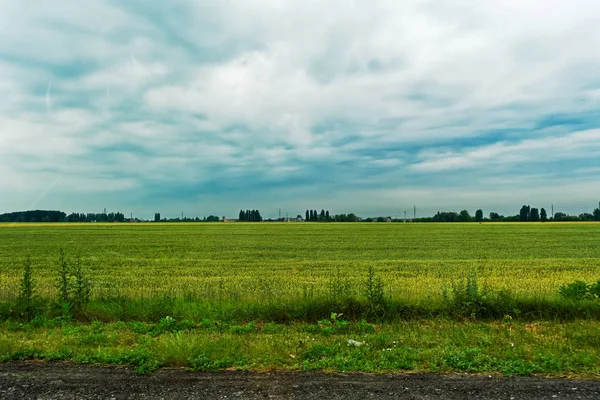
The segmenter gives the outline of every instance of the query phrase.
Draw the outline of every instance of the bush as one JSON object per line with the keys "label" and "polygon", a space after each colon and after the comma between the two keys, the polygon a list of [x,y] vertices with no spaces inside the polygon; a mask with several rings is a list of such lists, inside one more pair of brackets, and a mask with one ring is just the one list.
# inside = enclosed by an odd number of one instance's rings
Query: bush
{"label": "bush", "polygon": [[19,288],[19,293],[17,298],[16,307],[22,317],[29,321],[34,317],[34,305],[36,297],[36,293],[35,282],[32,275],[31,259],[28,256],[24,262],[23,274]]}
{"label": "bush", "polygon": [[590,289],[592,287],[583,281],[576,281],[566,285],[561,286],[559,290],[559,294],[563,297],[567,299],[575,301],[579,301],[591,298]]}
{"label": "bush", "polygon": [[600,299],[600,280],[597,281],[597,282],[589,286],[589,294],[595,299]]}
{"label": "bush", "polygon": [[367,273],[367,277],[364,284],[365,294],[369,308],[369,316],[381,318],[385,312],[386,308],[386,304],[384,294],[384,285],[380,277],[375,274],[374,268],[370,266]]}
{"label": "bush", "polygon": [[72,318],[72,309],[79,313],[84,311],[90,299],[91,287],[91,283],[83,266],[80,257],[77,257],[75,264],[71,267],[68,259],[66,258],[64,250],[61,249],[57,263],[58,281],[58,294],[59,304],[61,308],[63,318],[68,319]]}
{"label": "bush", "polygon": [[453,310],[463,316],[466,316],[474,319],[480,316],[486,310],[486,302],[490,294],[489,290],[485,286],[480,289],[477,277],[474,272],[470,272],[465,280],[457,283],[453,283],[452,288],[452,298],[451,303]]}

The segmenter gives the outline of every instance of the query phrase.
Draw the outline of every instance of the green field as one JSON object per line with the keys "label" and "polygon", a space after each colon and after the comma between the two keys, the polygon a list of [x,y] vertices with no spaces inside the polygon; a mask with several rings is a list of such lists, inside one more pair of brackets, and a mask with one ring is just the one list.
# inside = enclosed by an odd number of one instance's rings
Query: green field
{"label": "green field", "polygon": [[416,301],[441,296],[443,287],[473,271],[493,289],[506,288],[523,295],[554,295],[561,284],[579,279],[591,281],[600,277],[600,224],[517,224],[309,224],[230,224],[215,223],[211,224],[65,225],[0,225],[0,300],[14,298],[23,258],[30,255],[38,278],[39,295],[52,297],[55,293],[55,265],[59,250],[63,247],[69,256],[80,255],[90,270],[94,283],[93,296],[116,294],[137,298],[166,294],[179,297],[214,298],[218,288],[230,298],[253,301],[312,297],[326,294],[332,275],[340,273],[353,285],[360,285],[370,265],[381,276],[390,295]]}
{"label": "green field", "polygon": [[[579,300],[559,295],[560,286],[579,280],[592,284],[600,279],[600,223],[421,224],[349,223],[336,224],[224,223],[190,224],[146,224],[0,225],[0,319],[0,360],[65,360],[88,363],[135,365],[142,374],[163,366],[183,366],[194,370],[243,369],[270,369],[352,371],[452,371],[595,376],[600,370],[598,332],[600,302],[595,295]],[[71,270],[79,257],[87,280],[91,281],[91,297],[83,308],[59,301],[58,257],[64,248]],[[27,312],[21,295],[25,258],[30,256],[35,292]],[[348,339],[362,342],[360,347],[348,346]],[[71,276],[69,293],[75,293]]]}

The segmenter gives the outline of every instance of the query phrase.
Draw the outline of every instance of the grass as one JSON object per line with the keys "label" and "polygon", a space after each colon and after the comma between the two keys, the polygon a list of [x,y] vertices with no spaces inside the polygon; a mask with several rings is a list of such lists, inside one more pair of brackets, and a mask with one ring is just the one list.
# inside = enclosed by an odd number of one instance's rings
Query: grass
{"label": "grass", "polygon": [[[574,374],[592,376],[600,373],[600,326],[592,321],[561,323],[544,322],[528,324],[508,320],[496,323],[460,322],[441,319],[417,322],[398,322],[381,326],[360,322],[349,322],[332,329],[326,324],[297,323],[289,325],[266,324],[220,325],[215,321],[206,320],[199,324],[172,321],[153,324],[119,322],[106,324],[97,322],[84,325],[70,323],[57,325],[47,320],[45,324],[4,323],[0,328],[0,358],[5,361],[34,359],[52,361],[65,360],[86,363],[135,365],[139,373],[148,373],[162,366],[184,367],[193,370],[207,371],[231,368],[246,370],[315,370],[338,371],[391,372],[401,371],[491,373],[528,375],[535,374],[565,375]],[[363,344],[358,347],[348,345],[350,339]]]}
{"label": "grass", "polygon": [[[180,366],[199,371],[229,368],[388,372],[402,370],[440,372],[461,371],[512,374],[598,374],[600,304],[589,284],[600,279],[600,225],[591,223],[495,224],[243,224],[102,224],[0,225],[0,319],[0,360],[36,359],[135,365],[142,374],[163,366]],[[87,304],[74,307],[59,300],[70,297],[59,291],[59,252],[62,247],[79,274],[62,272],[69,287],[80,287]],[[34,292],[26,316],[18,297],[26,257],[31,259]],[[586,289],[580,300],[560,297],[560,287],[575,282]],[[347,346],[350,339],[365,343],[361,347]]]}
{"label": "grass", "polygon": [[61,247],[71,256],[81,255],[83,263],[89,266],[94,281],[94,297],[121,295],[132,299],[165,296],[204,298],[226,297],[245,301],[318,297],[327,294],[331,279],[338,269],[350,285],[349,290],[355,290],[370,266],[383,278],[389,293],[402,299],[418,300],[440,298],[442,288],[474,271],[493,289],[509,289],[517,294],[536,296],[554,295],[562,283],[598,277],[600,270],[600,224],[370,224],[366,223],[354,224],[179,224],[51,225],[47,226],[0,225],[0,300],[16,296],[15,288],[20,278],[23,258],[30,255],[35,269],[40,296],[55,296],[56,262]]}

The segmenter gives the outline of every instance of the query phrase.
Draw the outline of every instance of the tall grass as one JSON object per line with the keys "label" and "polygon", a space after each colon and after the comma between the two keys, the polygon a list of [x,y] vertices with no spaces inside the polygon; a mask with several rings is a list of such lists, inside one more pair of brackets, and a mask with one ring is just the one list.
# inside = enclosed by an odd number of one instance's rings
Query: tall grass
{"label": "tall grass", "polygon": [[[280,297],[273,294],[275,282],[259,281],[264,297],[259,301],[249,301],[243,297],[238,288],[225,286],[222,280],[217,281],[217,287],[210,298],[205,292],[200,295],[150,292],[141,297],[130,297],[121,292],[118,285],[96,291],[86,274],[87,269],[78,258],[74,264],[61,252],[58,258],[55,295],[52,299],[36,296],[35,272],[28,257],[24,263],[22,278],[15,301],[0,302],[0,318],[30,320],[36,317],[52,318],[59,317],[106,321],[158,321],[166,316],[196,321],[206,318],[222,321],[268,321],[282,322],[299,321],[314,322],[327,318],[333,313],[342,313],[346,319],[357,321],[364,319],[382,322],[440,317],[475,320],[501,320],[506,318],[528,320],[547,320],[600,319],[600,299],[593,294],[596,286],[578,282],[564,286],[553,296],[519,296],[508,290],[492,290],[472,271],[463,279],[442,288],[440,297],[423,301],[405,299],[386,288],[385,280],[371,267],[364,271],[363,281],[353,285],[338,271],[332,276],[326,293],[307,297]],[[582,286],[587,294],[581,296]]]}

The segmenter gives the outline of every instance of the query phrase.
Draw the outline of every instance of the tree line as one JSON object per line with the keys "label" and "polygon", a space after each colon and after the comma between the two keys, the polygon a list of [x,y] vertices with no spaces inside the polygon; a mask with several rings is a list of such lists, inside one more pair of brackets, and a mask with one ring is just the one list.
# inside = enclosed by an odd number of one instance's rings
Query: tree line
{"label": "tree line", "polygon": [[[355,222],[362,221],[360,217],[353,213],[345,214],[340,214],[332,215],[329,210],[322,209],[319,213],[317,210],[306,210],[305,215],[304,221],[309,222]],[[298,219],[301,219],[301,215],[298,215]]]}
{"label": "tree line", "polygon": [[66,213],[60,211],[38,210],[33,210],[31,211],[23,211],[7,213],[0,215],[0,222],[14,222],[12,223],[21,222],[64,222],[66,218]]}
{"label": "tree line", "polygon": [[306,210],[304,220],[308,222],[318,222],[331,221],[331,218],[329,210],[325,211],[323,208],[320,213],[316,210]]}
{"label": "tree line", "polygon": [[165,218],[161,218],[161,213],[155,213],[153,222],[219,222],[222,220],[218,216],[210,215],[211,216],[201,218],[197,217]]}
{"label": "tree line", "polygon": [[238,220],[242,222],[262,222],[263,219],[261,215],[259,210],[240,210]]}
{"label": "tree line", "polygon": [[[514,222],[577,221],[600,221],[600,208],[596,208],[591,212],[585,212],[578,215],[571,215],[561,212],[557,212],[550,216],[545,208],[538,208],[523,204],[518,214],[505,216],[495,212],[490,212],[488,217],[484,217],[483,211],[479,208],[472,217],[466,209],[459,212],[438,211],[434,216],[416,218],[412,221],[419,222]],[[67,222],[131,222],[123,213],[118,212],[112,213],[75,213],[67,214],[61,211],[49,210],[31,210],[0,214],[0,222],[7,223],[19,223],[24,222],[35,223],[46,222],[50,223]],[[402,222],[406,220],[379,217],[362,219],[353,213],[332,215],[329,210],[322,209],[319,213],[317,210],[306,210],[304,220],[308,222],[384,222],[388,221],[395,222]],[[153,222],[219,222],[225,219],[212,215],[202,218],[161,218],[161,213],[155,213]],[[240,210],[238,220],[244,222],[262,222],[263,218],[258,210]],[[302,216],[298,215],[296,220],[303,220]],[[143,222],[137,218],[132,221]]]}
{"label": "tree line", "polygon": [[125,216],[123,213],[117,212],[115,213],[73,213],[68,215],[65,222],[125,222]]}
{"label": "tree line", "polygon": [[478,209],[472,217],[466,209],[459,212],[438,212],[432,217],[415,218],[415,222],[481,222],[485,221],[496,222],[539,222],[554,221],[558,222],[567,221],[600,221],[600,208],[594,209],[592,213],[583,213],[579,215],[571,215],[561,212],[556,212],[553,216],[549,216],[545,208],[536,208],[529,205],[523,205],[518,214],[507,216],[501,215],[495,212],[490,212],[488,218],[485,218],[482,210]]}

